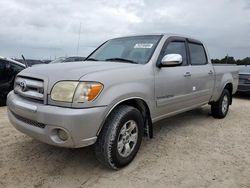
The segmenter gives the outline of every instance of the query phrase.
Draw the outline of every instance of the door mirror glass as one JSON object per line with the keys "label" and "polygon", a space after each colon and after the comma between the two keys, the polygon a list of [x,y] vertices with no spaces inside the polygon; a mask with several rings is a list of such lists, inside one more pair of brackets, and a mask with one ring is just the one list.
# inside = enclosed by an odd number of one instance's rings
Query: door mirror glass
{"label": "door mirror glass", "polygon": [[164,56],[161,62],[162,65],[165,66],[181,65],[182,63],[182,56],[179,54],[168,54]]}

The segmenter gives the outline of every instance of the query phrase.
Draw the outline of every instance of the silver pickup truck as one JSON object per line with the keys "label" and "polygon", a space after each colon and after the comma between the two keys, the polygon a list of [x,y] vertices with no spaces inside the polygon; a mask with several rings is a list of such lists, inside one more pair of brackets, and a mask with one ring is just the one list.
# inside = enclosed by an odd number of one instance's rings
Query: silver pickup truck
{"label": "silver pickup truck", "polygon": [[16,129],[36,139],[49,144],[62,147],[77,148],[95,144],[95,151],[97,159],[106,166],[115,169],[121,168],[132,161],[139,149],[143,136],[153,137],[153,123],[160,120],[207,104],[211,105],[212,116],[216,118],[224,118],[227,114],[229,107],[232,103],[232,95],[236,92],[238,83],[238,69],[233,66],[213,66],[206,49],[202,42],[191,38],[166,34],[148,35],[133,36],[111,39],[104,43],[88,56],[86,61],[64,64],[41,65],[25,69],[18,74],[15,81],[14,91],[10,92],[7,99],[9,119]]}

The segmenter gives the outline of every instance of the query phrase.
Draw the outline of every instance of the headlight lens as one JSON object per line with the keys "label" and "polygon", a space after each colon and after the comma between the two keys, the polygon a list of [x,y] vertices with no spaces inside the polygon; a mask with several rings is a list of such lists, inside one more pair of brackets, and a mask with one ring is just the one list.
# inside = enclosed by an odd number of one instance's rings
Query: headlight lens
{"label": "headlight lens", "polygon": [[67,81],[64,81],[56,83],[52,90],[51,95],[51,99],[56,101],[65,102],[72,102],[72,101],[74,94],[76,88],[78,84],[78,82]]}
{"label": "headlight lens", "polygon": [[99,95],[103,88],[103,85],[99,83],[93,82],[80,82],[76,90],[73,101],[75,103],[81,103],[89,101],[92,101]]}
{"label": "headlight lens", "polygon": [[83,103],[88,101],[92,101],[99,95],[103,88],[103,86],[101,83],[93,82],[86,82],[66,81],[61,81],[63,82],[58,82],[53,88],[51,94],[51,99],[57,101],[64,102]]}

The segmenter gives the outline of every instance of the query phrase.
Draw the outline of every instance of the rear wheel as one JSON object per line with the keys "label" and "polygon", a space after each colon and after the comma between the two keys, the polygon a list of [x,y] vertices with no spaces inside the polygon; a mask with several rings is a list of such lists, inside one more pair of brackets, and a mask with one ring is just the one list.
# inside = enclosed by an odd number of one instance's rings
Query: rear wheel
{"label": "rear wheel", "polygon": [[97,159],[103,164],[108,167],[114,169],[118,169],[129,164],[133,160],[137,153],[141,144],[143,133],[143,120],[141,114],[139,110],[130,106],[122,105],[114,109],[111,113],[107,119],[95,145],[95,151]]}
{"label": "rear wheel", "polygon": [[211,112],[213,117],[216,118],[221,119],[225,117],[226,117],[227,114],[229,109],[229,106],[231,98],[230,92],[226,89],[224,89],[220,98],[217,102],[211,104]]}

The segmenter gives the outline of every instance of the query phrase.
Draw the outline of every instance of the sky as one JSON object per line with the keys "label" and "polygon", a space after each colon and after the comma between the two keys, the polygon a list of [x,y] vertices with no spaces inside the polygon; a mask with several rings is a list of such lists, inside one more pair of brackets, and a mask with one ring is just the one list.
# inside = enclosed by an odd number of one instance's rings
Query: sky
{"label": "sky", "polygon": [[[221,58],[228,54],[238,59],[250,56],[250,0],[211,0],[207,1],[201,0],[109,0],[14,0],[0,0],[0,56],[21,58],[22,53],[26,58],[41,59],[54,59],[61,56],[86,56],[102,43],[111,38],[133,34],[172,33],[188,35],[201,40],[205,43],[212,58]],[[77,52],[78,40],[79,42],[78,54]]]}

